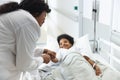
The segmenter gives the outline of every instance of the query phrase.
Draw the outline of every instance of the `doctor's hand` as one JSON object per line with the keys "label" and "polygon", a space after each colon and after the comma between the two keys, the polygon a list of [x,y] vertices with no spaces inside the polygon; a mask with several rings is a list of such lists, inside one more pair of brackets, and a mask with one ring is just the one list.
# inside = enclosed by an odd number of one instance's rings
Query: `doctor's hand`
{"label": "doctor's hand", "polygon": [[47,54],[50,55],[51,59],[51,61],[55,63],[59,61],[58,60],[56,57],[56,53],[52,51],[48,51]]}
{"label": "doctor's hand", "polygon": [[44,61],[42,62],[45,63],[46,63],[46,64],[50,62],[51,58],[48,54],[42,54],[42,57]]}
{"label": "doctor's hand", "polygon": [[56,53],[53,51],[46,49],[44,49],[44,54],[48,54],[50,57],[52,62],[56,63],[57,61],[58,63],[58,59],[56,57]]}
{"label": "doctor's hand", "polygon": [[53,51],[46,49],[45,48],[43,53],[46,54],[50,55],[51,59],[57,58],[56,57],[56,53]]}

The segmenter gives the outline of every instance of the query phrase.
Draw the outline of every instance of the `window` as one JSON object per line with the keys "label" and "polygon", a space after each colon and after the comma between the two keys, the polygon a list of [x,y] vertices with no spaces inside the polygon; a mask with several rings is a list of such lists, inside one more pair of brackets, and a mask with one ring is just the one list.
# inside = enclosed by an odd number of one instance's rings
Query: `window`
{"label": "window", "polygon": [[111,17],[112,13],[112,0],[98,0],[100,1],[99,14],[99,22],[107,25],[111,25],[111,21],[112,15]]}
{"label": "window", "polygon": [[120,0],[114,0],[113,7],[113,16],[112,29],[113,30],[117,32],[120,32]]}

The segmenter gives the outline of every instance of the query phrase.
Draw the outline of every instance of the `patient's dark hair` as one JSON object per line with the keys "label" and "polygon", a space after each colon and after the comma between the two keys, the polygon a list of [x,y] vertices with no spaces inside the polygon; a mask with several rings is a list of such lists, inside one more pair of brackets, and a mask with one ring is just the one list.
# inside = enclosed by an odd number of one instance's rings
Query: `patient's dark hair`
{"label": "patient's dark hair", "polygon": [[2,14],[14,11],[20,9],[26,10],[27,11],[33,15],[34,16],[38,16],[44,11],[46,11],[48,13],[52,10],[49,9],[49,5],[48,7],[47,3],[44,2],[44,0],[22,0],[19,5],[17,2],[12,2],[6,3],[2,5],[0,5],[0,14]]}
{"label": "patient's dark hair", "polygon": [[58,44],[60,44],[60,40],[64,38],[68,40],[73,46],[74,42],[74,38],[71,36],[67,34],[62,34],[58,36],[57,39]]}

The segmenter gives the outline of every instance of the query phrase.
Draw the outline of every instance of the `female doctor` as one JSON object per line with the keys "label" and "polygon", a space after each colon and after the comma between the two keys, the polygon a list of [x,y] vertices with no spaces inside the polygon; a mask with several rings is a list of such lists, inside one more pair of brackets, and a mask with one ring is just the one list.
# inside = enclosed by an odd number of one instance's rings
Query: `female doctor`
{"label": "female doctor", "polygon": [[[39,54],[39,57],[35,57],[33,52],[38,38],[40,33],[40,27],[44,22],[46,15],[46,14],[50,12],[50,10],[48,6],[44,1],[40,0],[24,0],[19,4],[16,2],[11,2],[4,4],[0,6],[0,80],[20,80],[20,76],[22,72],[24,73],[28,71],[32,71],[38,68],[39,65],[43,63],[48,63],[50,60],[50,56],[46,55],[47,54],[42,55],[42,53],[46,53],[49,51],[46,49],[41,49],[41,54]],[[54,56],[55,53],[51,51],[51,52],[48,53]]]}

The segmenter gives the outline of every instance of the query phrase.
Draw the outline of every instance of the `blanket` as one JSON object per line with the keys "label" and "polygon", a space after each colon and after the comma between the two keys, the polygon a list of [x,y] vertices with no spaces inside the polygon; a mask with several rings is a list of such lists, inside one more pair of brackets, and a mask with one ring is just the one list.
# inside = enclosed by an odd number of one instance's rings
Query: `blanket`
{"label": "blanket", "polygon": [[[49,74],[45,76],[43,80],[98,80],[93,69],[89,63],[81,56],[83,55],[79,55],[81,54],[74,52],[72,52],[66,56],[63,61],[57,68],[53,70],[49,73],[50,72],[46,73]],[[41,74],[43,74],[42,72]]]}
{"label": "blanket", "polygon": [[101,62],[97,60],[96,59],[96,63],[100,68],[102,72],[103,73],[99,76],[100,80],[120,80],[120,72],[113,70],[110,66],[106,65]]}
{"label": "blanket", "polygon": [[76,52],[72,52],[65,57],[60,65],[53,69],[52,70],[50,66],[48,66],[45,68],[39,70],[40,76],[41,76],[41,80],[120,80],[120,72],[117,72],[111,69],[109,66],[105,65],[102,63],[98,61],[96,61],[97,65],[101,68],[102,72],[103,73],[99,76],[96,76],[95,72],[91,65],[84,59],[82,55]]}
{"label": "blanket", "polygon": [[[36,72],[37,71],[33,72],[28,73],[30,72],[28,72],[26,76],[25,75],[24,80],[116,80],[120,80],[120,72],[117,72],[111,69],[109,66],[105,65],[102,63],[98,61],[96,61],[97,65],[101,68],[102,72],[103,73],[99,76],[96,76],[95,72],[93,68],[83,57],[80,53],[75,50],[71,50],[70,52],[63,57],[62,56],[62,60],[60,64],[59,65],[55,65],[51,67],[52,66],[48,66],[40,68],[37,72],[39,71],[39,76],[40,78],[38,79],[38,75],[35,74]],[[33,74],[34,72],[34,76]]]}
{"label": "blanket", "polygon": [[67,56],[64,60],[62,64],[61,65],[61,72],[64,78],[64,80],[97,80],[97,78],[93,69],[89,63],[83,58],[83,56],[78,53],[74,52],[73,52],[68,55]]}

